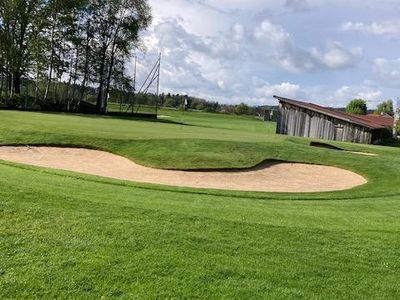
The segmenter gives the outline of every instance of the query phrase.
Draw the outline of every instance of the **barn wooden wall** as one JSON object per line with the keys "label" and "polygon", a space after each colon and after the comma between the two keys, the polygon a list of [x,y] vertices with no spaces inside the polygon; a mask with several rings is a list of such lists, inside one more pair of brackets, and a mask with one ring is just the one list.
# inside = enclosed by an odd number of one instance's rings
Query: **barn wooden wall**
{"label": "barn wooden wall", "polygon": [[370,129],[322,114],[309,110],[281,102],[277,122],[277,133],[295,136],[316,138],[349,142],[364,143],[371,143],[372,134]]}

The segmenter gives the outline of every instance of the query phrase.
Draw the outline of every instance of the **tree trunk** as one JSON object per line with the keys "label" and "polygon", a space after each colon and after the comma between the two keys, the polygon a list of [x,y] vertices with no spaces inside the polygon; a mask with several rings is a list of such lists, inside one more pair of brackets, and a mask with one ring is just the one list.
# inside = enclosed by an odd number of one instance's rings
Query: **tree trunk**
{"label": "tree trunk", "polygon": [[83,74],[83,78],[80,91],[80,96],[77,105],[78,106],[79,106],[81,100],[82,102],[83,100],[84,95],[85,97],[86,83],[88,81],[89,75],[89,68],[90,48],[90,38],[88,37],[86,38],[85,51],[85,64]]}
{"label": "tree trunk", "polygon": [[[79,48],[77,48],[76,51],[75,63],[74,67],[73,80],[72,93],[71,97],[71,101],[70,102],[68,98],[68,105],[69,107],[70,105],[70,103],[74,103],[75,101],[76,86],[76,82],[78,77],[78,71],[79,53]],[[68,111],[70,108],[68,107]]]}
{"label": "tree trunk", "polygon": [[106,46],[103,46],[102,55],[100,64],[99,75],[99,85],[97,99],[96,105],[99,113],[105,113],[104,109],[104,105],[103,101],[104,91],[103,92],[104,86],[104,75],[106,55]]}
{"label": "tree trunk", "polygon": [[10,75],[6,77],[6,81],[5,96],[6,99],[9,99],[9,96],[11,92],[11,86],[12,88]]}
{"label": "tree trunk", "polygon": [[67,111],[70,111],[70,107],[71,101],[69,94],[70,94],[69,91],[71,86],[72,78],[72,72],[71,70],[69,77],[67,85],[64,92],[64,96],[62,97],[62,101],[65,101],[66,99],[67,104],[67,108],[66,106]]}
{"label": "tree trunk", "polygon": [[48,98],[49,91],[52,78],[53,68],[53,62],[55,53],[54,46],[54,25],[51,30],[51,53],[49,69],[48,78],[45,93],[43,101],[46,102]]}
{"label": "tree trunk", "polygon": [[1,73],[1,77],[0,90],[0,99],[2,98],[4,85],[4,80],[5,74],[3,73]]}
{"label": "tree trunk", "polygon": [[9,87],[10,99],[12,99],[14,95],[14,91],[13,84],[14,82],[13,77],[14,79],[13,74],[11,74],[11,77],[9,81]]}
{"label": "tree trunk", "polygon": [[53,86],[53,94],[54,100],[53,100],[56,105],[57,103],[57,107],[59,104],[59,100],[57,95],[58,81],[59,83],[58,79],[60,79],[56,77],[55,80],[55,84]]}
{"label": "tree trunk", "polygon": [[35,84],[36,82],[35,91],[35,104],[38,100],[39,88],[39,66],[37,63],[36,75],[36,79]]}
{"label": "tree trunk", "polygon": [[105,103],[104,107],[106,113],[107,110],[108,102],[108,97],[110,92],[110,88],[112,72],[114,67],[114,63],[115,49],[116,46],[114,41],[112,48],[112,52],[111,55],[110,63],[108,71],[106,86],[105,97]]}
{"label": "tree trunk", "polygon": [[[96,106],[99,113],[102,113],[103,105],[103,79],[101,76],[98,90]],[[104,72],[104,67],[102,67],[101,68]]]}
{"label": "tree trunk", "polygon": [[21,92],[21,84],[22,82],[21,77],[22,77],[20,73],[17,72],[13,74],[13,82],[14,94],[19,96]]}
{"label": "tree trunk", "polygon": [[50,88],[52,77],[53,67],[51,62],[50,66],[48,78],[46,87],[45,94],[43,100],[45,103],[48,99],[48,96]]}

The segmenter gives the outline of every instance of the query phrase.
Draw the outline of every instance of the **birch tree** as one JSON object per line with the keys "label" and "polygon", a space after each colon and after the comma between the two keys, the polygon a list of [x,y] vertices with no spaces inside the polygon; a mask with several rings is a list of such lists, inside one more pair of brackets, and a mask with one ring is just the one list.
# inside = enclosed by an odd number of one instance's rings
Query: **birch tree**
{"label": "birch tree", "polygon": [[142,0],[93,0],[92,3],[97,13],[96,19],[96,39],[95,44],[97,64],[96,65],[96,78],[98,82],[97,108],[99,112],[106,113],[108,96],[110,92],[110,86],[115,66],[116,58],[123,60],[129,56],[131,49],[138,45],[139,37],[139,32],[148,27],[151,21],[150,9],[146,1]]}
{"label": "birch tree", "polygon": [[84,98],[86,89],[97,89],[96,103],[98,112],[103,113],[107,112],[107,101],[113,85],[123,82],[129,82],[124,73],[125,69],[125,64],[134,48],[138,47],[140,40],[140,32],[147,28],[151,21],[150,8],[146,0],[0,0],[0,97],[8,98],[19,97],[21,93],[22,79],[33,87],[34,102],[47,103],[53,99],[54,104],[66,101],[67,111],[72,106],[77,106]]}

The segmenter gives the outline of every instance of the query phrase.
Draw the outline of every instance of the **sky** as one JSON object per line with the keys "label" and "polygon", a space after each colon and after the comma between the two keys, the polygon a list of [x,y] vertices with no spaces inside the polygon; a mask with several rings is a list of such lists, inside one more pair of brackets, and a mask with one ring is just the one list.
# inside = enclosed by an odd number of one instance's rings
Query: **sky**
{"label": "sky", "polygon": [[203,0],[149,0],[153,15],[153,23],[142,35],[143,44],[141,52],[137,53],[139,78],[143,76],[157,57],[157,53],[162,52],[161,81],[161,92],[181,93],[204,98],[211,101],[236,104],[242,102],[252,105],[267,105],[276,104],[273,95],[294,98],[333,107],[342,107],[351,99],[364,98],[370,108],[374,108],[381,100],[400,98],[400,22],[398,17],[400,13],[400,0]]}

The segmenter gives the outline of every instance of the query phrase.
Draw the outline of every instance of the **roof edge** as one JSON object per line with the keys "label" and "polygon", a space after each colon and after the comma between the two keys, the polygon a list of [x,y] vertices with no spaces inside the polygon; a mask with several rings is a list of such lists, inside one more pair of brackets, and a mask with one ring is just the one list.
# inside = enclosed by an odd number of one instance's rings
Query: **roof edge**
{"label": "roof edge", "polygon": [[287,98],[274,95],[273,97],[278,100],[281,101],[296,105],[303,108],[323,114],[350,123],[356,124],[360,126],[366,127],[370,129],[384,129],[385,127],[381,125],[377,124],[371,123],[361,118],[351,114],[343,112],[335,111],[329,111],[330,109],[319,105],[302,101]]}

